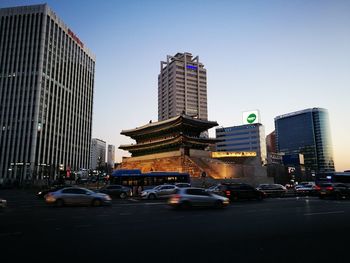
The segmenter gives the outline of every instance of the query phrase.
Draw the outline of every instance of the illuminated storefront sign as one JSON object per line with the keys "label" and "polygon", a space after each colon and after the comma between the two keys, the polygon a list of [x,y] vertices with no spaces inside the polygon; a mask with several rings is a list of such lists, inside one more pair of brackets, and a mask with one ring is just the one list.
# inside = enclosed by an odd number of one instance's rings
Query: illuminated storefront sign
{"label": "illuminated storefront sign", "polygon": [[249,124],[260,123],[260,114],[258,110],[252,110],[254,111],[249,111],[243,112],[242,118],[243,120],[243,124]]}
{"label": "illuminated storefront sign", "polygon": [[211,154],[212,158],[219,158],[236,157],[256,157],[257,155],[257,153],[255,152],[212,152]]}
{"label": "illuminated storefront sign", "polygon": [[197,67],[192,65],[187,65],[187,67],[188,69],[197,70]]}

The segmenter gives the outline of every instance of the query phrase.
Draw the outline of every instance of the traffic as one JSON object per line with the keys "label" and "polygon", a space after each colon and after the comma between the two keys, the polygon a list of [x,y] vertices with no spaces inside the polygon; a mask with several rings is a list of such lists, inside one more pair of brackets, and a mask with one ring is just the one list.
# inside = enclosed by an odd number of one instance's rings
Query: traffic
{"label": "traffic", "polygon": [[[328,198],[341,200],[350,198],[350,188],[347,184],[341,183],[327,183],[315,184],[311,182],[304,182],[289,188],[279,184],[261,184],[256,187],[245,183],[219,183],[206,188],[194,186],[186,178],[185,182],[170,183],[169,181],[163,184],[164,180],[160,180],[158,185],[138,185],[129,186],[114,184],[108,182],[99,188],[91,189],[88,184],[84,187],[80,185],[59,185],[48,188],[42,189],[35,195],[39,198],[43,198],[47,204],[59,207],[64,206],[75,206],[86,205],[93,206],[112,205],[111,200],[122,200],[131,199],[136,201],[155,200],[163,201],[173,208],[178,208],[189,209],[193,207],[218,207],[223,208],[232,203],[241,200],[253,200],[262,201],[267,198],[274,198],[310,196],[317,197],[324,199]],[[126,184],[131,183],[125,178],[123,178]]]}

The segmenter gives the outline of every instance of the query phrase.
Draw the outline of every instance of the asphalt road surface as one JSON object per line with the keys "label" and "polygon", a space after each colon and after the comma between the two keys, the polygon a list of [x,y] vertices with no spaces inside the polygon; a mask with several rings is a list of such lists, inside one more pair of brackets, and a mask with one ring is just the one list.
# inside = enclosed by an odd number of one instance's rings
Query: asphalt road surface
{"label": "asphalt road surface", "polygon": [[315,197],[305,197],[271,198],[260,201],[242,201],[233,203],[225,209],[198,209],[186,211],[179,211],[171,209],[162,201],[114,200],[111,207],[67,207],[59,208],[48,206],[42,200],[38,200],[31,192],[15,190],[0,190],[0,197],[8,199],[8,207],[0,212],[0,262],[24,261],[29,262],[191,262],[350,262],[350,200],[321,200]]}

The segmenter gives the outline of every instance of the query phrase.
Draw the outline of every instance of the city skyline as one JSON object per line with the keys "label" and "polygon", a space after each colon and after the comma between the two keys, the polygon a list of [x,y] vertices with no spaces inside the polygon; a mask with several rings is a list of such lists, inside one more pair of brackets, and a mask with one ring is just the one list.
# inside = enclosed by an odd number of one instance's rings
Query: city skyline
{"label": "city skyline", "polygon": [[[208,120],[216,121],[223,127],[241,125],[241,113],[246,110],[259,109],[266,134],[274,131],[274,117],[292,112],[315,107],[326,108],[329,112],[336,170],[340,171],[350,169],[350,165],[346,159],[350,141],[347,136],[350,125],[346,120],[348,89],[350,82],[349,72],[350,66],[350,3],[345,1],[296,1],[292,2],[258,1],[218,1],[179,1],[175,3],[168,1],[110,1],[99,5],[94,1],[74,1],[46,1],[58,16],[69,25],[76,34],[96,55],[96,74],[94,98],[92,137],[98,138],[117,146],[130,143],[130,139],[120,135],[121,130],[134,128],[150,120],[157,121],[157,77],[159,73],[159,63],[166,55],[181,52],[188,52],[199,56],[207,71]],[[0,8],[44,3],[39,1],[4,1],[0,2]],[[127,152],[116,149],[116,161],[120,161],[122,156],[128,156]],[[213,128],[209,133],[214,136]]]}

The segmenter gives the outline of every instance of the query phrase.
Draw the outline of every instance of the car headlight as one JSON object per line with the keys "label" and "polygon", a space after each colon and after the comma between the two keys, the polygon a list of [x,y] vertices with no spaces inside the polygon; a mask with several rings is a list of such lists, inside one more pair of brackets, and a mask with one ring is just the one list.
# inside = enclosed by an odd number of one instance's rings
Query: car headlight
{"label": "car headlight", "polygon": [[47,195],[46,197],[46,201],[49,202],[55,202],[56,200],[56,198],[52,195]]}
{"label": "car headlight", "polygon": [[107,201],[111,201],[113,199],[108,195],[106,195],[105,198]]}

